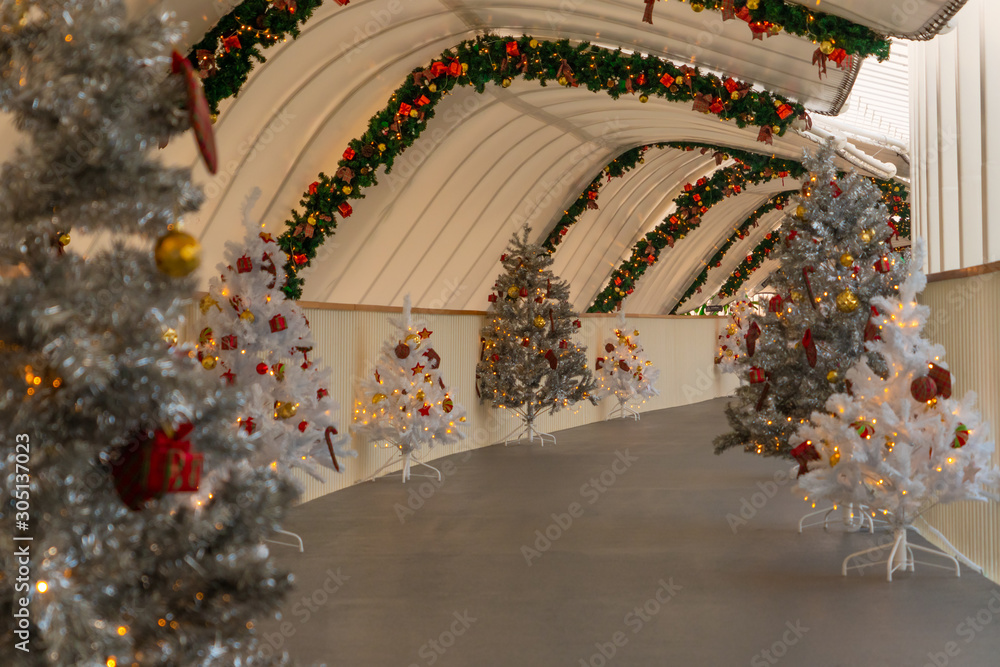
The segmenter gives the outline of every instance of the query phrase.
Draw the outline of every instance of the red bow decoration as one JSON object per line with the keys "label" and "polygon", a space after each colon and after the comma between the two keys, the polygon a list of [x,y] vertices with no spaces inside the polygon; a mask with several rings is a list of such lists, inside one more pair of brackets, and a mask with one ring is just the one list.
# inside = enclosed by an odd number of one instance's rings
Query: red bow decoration
{"label": "red bow decoration", "polygon": [[509,56],[518,57],[520,54],[518,47],[518,43],[515,41],[511,41],[506,43],[506,52]]}
{"label": "red bow decoration", "polygon": [[829,59],[837,64],[839,68],[843,69],[850,66],[850,61],[845,66],[845,62],[848,60],[848,53],[842,48],[836,48],[828,57]]}
{"label": "red bow decoration", "polygon": [[353,171],[350,167],[344,166],[340,166],[334,175],[342,180],[347,183],[351,183],[355,176]]}
{"label": "red bow decoration", "polygon": [[822,52],[821,48],[818,48],[813,52],[812,63],[818,66],[818,77],[822,80],[823,76],[827,74],[827,64],[828,56]]}
{"label": "red bow decoration", "polygon": [[814,310],[817,308],[813,291],[811,286],[811,282],[808,275],[815,272],[815,268],[811,266],[805,266],[802,271],[804,282],[805,282],[810,302]]}
{"label": "red bow decoration", "polygon": [[817,351],[810,328],[806,330],[802,340],[802,344],[806,354],[807,360],[810,366],[811,367],[815,368],[817,361]]}
{"label": "red bow decoration", "polygon": [[800,466],[797,476],[800,477],[808,472],[808,464],[812,461],[820,460],[821,457],[811,442],[806,441],[794,448],[791,452],[792,457],[799,462]]}
{"label": "red bow decoration", "polygon": [[693,102],[693,110],[697,112],[708,113],[714,101],[713,95],[705,93],[707,94],[696,95]]}
{"label": "red bow decoration", "polygon": [[645,0],[645,7],[642,21],[645,23],[651,24],[654,22],[652,21],[653,7],[656,0]]}
{"label": "red bow decoration", "polygon": [[214,52],[203,49],[199,49],[195,51],[199,69],[199,74],[202,79],[207,78],[217,73],[217,65]]}
{"label": "red bow decoration", "polygon": [[748,332],[746,335],[746,345],[749,357],[753,357],[755,352],[756,343],[760,336],[762,331],[758,323],[755,321],[750,324]]}
{"label": "red bow decoration", "polygon": [[773,146],[773,132],[771,126],[766,125],[761,127],[758,135],[757,140],[760,142],[766,143]]}
{"label": "red bow decoration", "polygon": [[562,77],[566,79],[570,86],[575,87],[579,86],[574,76],[573,71],[566,59],[562,59],[559,67],[557,71],[557,78]]}
{"label": "red bow decoration", "polygon": [[332,436],[337,434],[338,432],[336,428],[332,426],[327,426],[324,435],[332,461],[335,470],[339,472],[340,468],[335,455],[332,440]]}

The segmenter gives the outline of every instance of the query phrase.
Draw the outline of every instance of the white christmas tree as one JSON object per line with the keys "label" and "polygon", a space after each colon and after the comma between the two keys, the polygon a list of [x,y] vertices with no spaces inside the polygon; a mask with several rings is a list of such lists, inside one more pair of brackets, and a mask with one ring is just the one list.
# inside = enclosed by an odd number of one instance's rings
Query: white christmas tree
{"label": "white christmas tree", "polygon": [[[872,301],[879,314],[879,337],[866,346],[884,360],[889,370],[885,380],[872,370],[864,357],[846,373],[850,391],[832,395],[827,403],[828,414],[814,413],[811,421],[796,432],[797,454],[810,470],[799,478],[799,486],[811,499],[866,506],[891,525],[896,534],[887,563],[888,578],[896,569],[913,569],[912,550],[928,551],[906,541],[906,532],[919,515],[934,505],[962,500],[986,500],[996,495],[997,470],[990,465],[994,446],[987,426],[974,408],[975,396],[971,391],[961,400],[951,399],[951,374],[942,360],[945,350],[920,336],[930,311],[915,300],[927,283],[921,268],[924,258],[924,242],[918,239],[907,279],[901,284],[898,297],[877,297]],[[886,548],[877,547],[850,558]]]}
{"label": "white christmas tree", "polygon": [[619,404],[609,413],[609,418],[631,416],[638,421],[640,415],[626,404],[635,399],[644,399],[660,394],[654,385],[659,376],[659,370],[653,367],[642,346],[638,329],[627,331],[624,313],[619,312],[614,335],[605,341],[604,356],[597,358],[595,365],[595,377],[599,385],[599,394],[603,396],[614,396]]}
{"label": "white christmas tree", "polygon": [[[203,368],[244,393],[246,402],[237,427],[258,439],[258,452],[251,464],[297,467],[318,479],[316,462],[340,472],[338,459],[357,454],[347,448],[347,439],[339,436],[334,420],[338,408],[326,389],[331,373],[315,358],[309,359],[314,343],[308,321],[300,307],[286,298],[281,290],[285,280],[283,271],[284,255],[270,235],[260,231],[245,214],[246,240],[226,243],[226,262],[219,265],[220,277],[210,280],[209,293],[200,303],[204,319],[198,342],[198,356]],[[259,195],[259,191],[248,200],[245,213]]]}
{"label": "white christmas tree", "polygon": [[[409,479],[412,464],[422,465],[436,471],[433,467],[419,461],[416,456],[421,448],[454,443],[466,437],[458,426],[466,421],[465,410],[454,398],[444,381],[441,369],[441,356],[432,346],[430,338],[433,332],[428,330],[424,321],[413,319],[410,298],[406,295],[401,318],[391,320],[396,333],[384,342],[377,363],[359,384],[351,431],[377,441],[385,441],[388,446],[397,448],[403,463],[403,483]],[[395,457],[379,468],[375,474],[398,461]]]}
{"label": "white christmas tree", "polygon": [[740,369],[738,363],[747,353],[747,335],[751,325],[750,316],[755,312],[752,303],[745,299],[740,299],[730,303],[730,310],[725,331],[718,338],[718,353],[715,361],[723,373],[737,373]]}
{"label": "white christmas tree", "polygon": [[[574,343],[573,338],[581,324],[569,301],[569,284],[551,273],[552,256],[544,247],[528,242],[530,229],[526,224],[519,234],[515,233],[500,260],[505,271],[499,275],[489,298],[488,322],[481,331],[483,344],[477,370],[477,392],[482,402],[513,411],[522,419],[515,436],[527,435],[529,440],[549,438],[555,443],[554,436],[537,430],[535,423],[539,416],[587,400],[596,405],[596,383],[586,361],[586,347]],[[512,441],[513,432],[504,442]]]}

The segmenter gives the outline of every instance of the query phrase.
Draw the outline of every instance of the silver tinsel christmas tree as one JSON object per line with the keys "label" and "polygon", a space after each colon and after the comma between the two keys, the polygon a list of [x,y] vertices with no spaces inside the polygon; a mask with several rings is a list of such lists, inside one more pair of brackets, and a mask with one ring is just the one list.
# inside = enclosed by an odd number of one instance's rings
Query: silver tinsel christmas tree
{"label": "silver tinsel christmas tree", "polygon": [[[258,665],[284,661],[253,634],[254,620],[273,613],[290,584],[288,576],[276,570],[263,543],[295,495],[291,484],[267,469],[252,469],[243,462],[254,453],[233,427],[238,407],[217,380],[198,368],[192,349],[177,345],[170,326],[178,321],[196,284],[185,276],[196,267],[196,241],[177,230],[181,216],[196,209],[202,198],[184,169],[166,169],[150,158],[158,144],[192,124],[198,87],[172,50],[182,35],[162,16],[130,20],[121,1],[28,2],[0,1],[0,107],[14,115],[25,145],[4,168],[0,194],[0,371],[3,375],[0,415],[5,445],[0,464],[0,609],[6,621],[0,633],[0,665]],[[100,233],[111,241],[108,248],[84,258],[69,245],[69,231]]]}
{"label": "silver tinsel christmas tree", "polygon": [[[838,179],[832,146],[828,145],[805,161],[811,174],[803,186],[799,204],[780,229],[784,242],[778,246],[779,269],[769,283],[775,293],[767,313],[752,316],[746,333],[747,353],[735,363],[742,382],[726,412],[732,431],[715,439],[716,454],[736,446],[761,455],[792,457],[789,438],[814,411],[822,410],[831,393],[846,391],[845,372],[865,354],[864,342],[878,335],[870,300],[897,292],[902,265],[888,242],[892,232],[887,223],[888,213],[873,182],[855,173]],[[884,369],[884,363],[873,357],[868,360],[874,370]]]}
{"label": "silver tinsel christmas tree", "polygon": [[486,325],[482,330],[483,341],[481,359],[477,367],[477,388],[482,402],[489,402],[494,406],[513,410],[523,421],[525,433],[531,441],[538,432],[533,424],[538,416],[585,400],[597,404],[596,383],[587,364],[584,348],[571,340],[581,324],[569,301],[569,285],[551,273],[552,257],[546,249],[528,241],[530,228],[525,226],[520,233],[513,236],[501,261],[505,271],[498,278],[491,293]]}

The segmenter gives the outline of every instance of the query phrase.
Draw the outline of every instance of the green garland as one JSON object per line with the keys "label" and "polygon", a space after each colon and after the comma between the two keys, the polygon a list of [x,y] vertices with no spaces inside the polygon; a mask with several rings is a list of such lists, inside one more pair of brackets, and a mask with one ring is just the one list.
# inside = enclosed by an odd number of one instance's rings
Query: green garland
{"label": "green garland", "polygon": [[601,187],[604,183],[603,179],[606,175],[608,182],[615,178],[620,178],[640,164],[644,163],[644,154],[651,148],[661,148],[667,145],[661,143],[642,146],[630,149],[617,157],[605,166],[601,173],[590,183],[573,203],[565,210],[563,215],[542,244],[551,254],[555,251],[568,231],[578,220],[585,210],[589,208],[597,208],[596,204]]}
{"label": "green garland", "polygon": [[[670,314],[676,314],[677,310],[706,283],[709,273],[713,268],[717,268],[729,250],[737,241],[742,239],[750,228],[756,225],[760,218],[774,210],[782,210],[791,198],[800,192],[796,189],[777,194],[755,210],[742,224],[738,226],[733,234],[706,264],[705,268],[690,286],[672,310]],[[770,238],[772,234],[768,233],[765,240]]]}
{"label": "green garland", "polygon": [[761,266],[766,258],[772,251],[780,239],[780,235],[776,230],[764,238],[734,271],[717,293],[719,297],[726,298],[736,293],[753,272]]}
{"label": "green garland", "polygon": [[[898,229],[900,238],[910,238],[910,207],[908,203],[909,191],[907,187],[897,182],[871,178],[872,182],[878,186],[883,196],[883,201],[886,205],[891,215],[899,217],[899,222],[894,223]],[[717,295],[722,298],[726,298],[735,294],[755,270],[760,267],[766,257],[774,247],[774,242],[778,235],[774,234],[775,239],[765,238],[752,252],[749,260],[744,260],[720,289]]]}
{"label": "green garland", "polygon": [[[188,58],[197,70],[201,69],[207,76],[203,80],[206,98],[213,114],[218,113],[218,105],[223,100],[237,95],[247,79],[254,66],[253,60],[262,63],[266,61],[261,50],[291,36],[294,40],[299,34],[299,26],[310,18],[314,10],[322,4],[322,0],[297,0],[294,4],[294,11],[289,11],[288,6],[266,0],[245,0],[222,18],[190,51]],[[236,36],[240,46],[226,45],[225,39]],[[211,56],[199,58],[199,51]]]}
{"label": "green garland", "polygon": [[[782,31],[820,43],[830,52],[838,48],[862,58],[874,55],[880,62],[888,58],[891,44],[889,39],[869,28],[836,16],[815,11],[798,4],[787,4],[782,0],[692,0],[691,8],[697,12],[708,9],[725,13],[724,18],[740,18],[746,21],[754,34],[776,34]],[[734,15],[727,14],[731,10]]]}
{"label": "green garland", "polygon": [[613,312],[628,293],[632,292],[638,279],[657,261],[660,251],[665,247],[674,245],[675,240],[683,238],[700,224],[702,216],[716,204],[734,194],[739,194],[747,184],[756,184],[775,178],[798,178],[807,172],[800,162],[730,149],[721,149],[701,144],[669,144],[689,151],[700,147],[705,152],[715,149],[720,158],[733,157],[737,164],[717,171],[709,178],[701,178],[693,185],[689,183],[674,201],[677,211],[636,243],[629,258],[613,272],[606,288],[599,293],[588,312]]}
{"label": "green garland", "polygon": [[781,136],[796,118],[805,114],[804,106],[768,92],[753,91],[747,84],[699,72],[696,68],[671,63],[654,57],[611,51],[585,43],[574,45],[567,40],[547,42],[524,36],[517,38],[486,35],[464,42],[444,52],[428,69],[417,68],[393,94],[387,106],[372,117],[363,136],[351,140],[333,176],[321,173],[300,202],[304,212],[294,211],[278,243],[290,258],[284,267],[288,277],[284,291],[290,299],[300,298],[303,282],[297,272],[309,265],[326,238],[334,233],[337,213],[345,218],[353,212],[348,200],[363,197],[362,190],[377,184],[376,169],[384,166],[388,174],[396,158],[417,140],[434,114],[434,107],[448,91],[466,84],[482,94],[488,82],[507,87],[516,76],[539,81],[543,86],[556,81],[565,86],[581,85],[594,92],[604,91],[614,99],[633,91],[644,101],[653,95],[672,101],[686,101],[740,127],[760,126],[760,140],[769,140],[772,135]]}

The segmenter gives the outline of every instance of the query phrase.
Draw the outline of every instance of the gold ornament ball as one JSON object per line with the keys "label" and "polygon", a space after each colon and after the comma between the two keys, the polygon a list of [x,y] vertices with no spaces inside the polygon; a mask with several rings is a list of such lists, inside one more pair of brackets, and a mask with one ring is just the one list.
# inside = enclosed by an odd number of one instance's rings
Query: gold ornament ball
{"label": "gold ornament ball", "polygon": [[736,91],[735,91],[731,93],[731,100],[734,101],[738,101],[740,98],[740,93]]}
{"label": "gold ornament ball", "polygon": [[217,361],[216,357],[212,356],[206,356],[202,359],[201,363],[204,369],[209,371],[214,369],[217,365]]}
{"label": "gold ornament ball", "polygon": [[807,215],[807,211],[805,207],[801,205],[796,207],[795,214],[797,218],[804,219]]}
{"label": "gold ornament ball", "polygon": [[559,84],[564,86],[568,85],[568,80],[564,77],[559,77],[557,81],[558,81]]}
{"label": "gold ornament ball", "polygon": [[841,255],[840,260],[841,265],[848,268],[852,266],[854,262],[854,257],[849,253],[845,253]]}
{"label": "gold ornament ball", "polygon": [[240,314],[240,318],[252,324],[255,320],[255,317],[252,311],[246,310]]}
{"label": "gold ornament ball", "polygon": [[859,306],[859,302],[857,297],[850,289],[846,289],[836,297],[837,308],[842,312],[847,313],[854,312]]}
{"label": "gold ornament ball", "polygon": [[201,247],[197,240],[189,234],[176,230],[172,230],[160,238],[155,246],[154,257],[157,268],[168,276],[176,278],[186,276],[198,268],[200,261]]}
{"label": "gold ornament ball", "polygon": [[297,404],[290,402],[286,402],[276,401],[274,411],[277,419],[288,419],[295,416],[297,412]]}
{"label": "gold ornament ball", "polygon": [[529,47],[533,49],[537,48],[539,44],[537,40],[532,38],[529,42]]}
{"label": "gold ornament ball", "polygon": [[461,66],[462,72],[463,74],[467,74],[469,67],[468,63],[462,63]]}
{"label": "gold ornament ball", "polygon": [[65,247],[71,242],[71,238],[69,233],[63,233],[58,236],[58,242],[61,246]]}
{"label": "gold ornament ball", "polygon": [[213,125],[217,122],[218,118],[218,114],[213,114],[210,115],[211,124],[212,123]]}
{"label": "gold ornament ball", "polygon": [[872,239],[872,234],[867,230],[863,230],[859,235],[861,239],[864,243],[870,243]]}
{"label": "gold ornament ball", "polygon": [[772,125],[772,133],[776,135],[780,134],[782,128],[778,125],[774,125],[773,127]]}
{"label": "gold ornament ball", "polygon": [[639,100],[642,103],[647,103],[649,99],[648,95],[642,94],[644,95],[640,95]]}
{"label": "gold ornament ball", "polygon": [[373,405],[378,403],[386,399],[388,397],[384,394],[380,393],[375,393],[372,398],[371,401]]}
{"label": "gold ornament ball", "polygon": [[519,291],[518,287],[512,285],[507,292],[508,297],[514,299],[519,296]]}
{"label": "gold ornament ball", "polygon": [[540,315],[538,315],[534,318],[533,323],[536,328],[541,329],[545,327],[546,321],[544,317]]}
{"label": "gold ornament ball", "polygon": [[350,185],[346,185],[342,187],[342,190],[343,194],[347,195],[351,194],[352,190],[352,188]]}
{"label": "gold ornament ball", "polygon": [[506,78],[502,80],[501,85],[504,89],[510,87],[511,83],[511,79],[507,78]]}
{"label": "gold ornament ball", "polygon": [[806,297],[800,290],[792,289],[790,293],[793,303],[800,303],[804,301]]}
{"label": "gold ornament ball", "polygon": [[417,118],[419,115],[419,111],[416,109],[411,109],[410,113],[409,114],[411,118]]}
{"label": "gold ornament ball", "polygon": [[832,54],[835,49],[835,47],[833,43],[829,41],[823,41],[820,45],[820,49],[823,54],[828,55]]}
{"label": "gold ornament ball", "polygon": [[433,83],[429,83],[428,88],[429,92],[433,92],[432,93],[437,91],[437,85]]}
{"label": "gold ornament ball", "polygon": [[725,356],[727,357],[731,357],[733,356],[733,352],[731,349],[727,349],[725,352]]}
{"label": "gold ornament ball", "polygon": [[839,374],[836,370],[832,370],[828,372],[826,377],[827,381],[831,383],[836,383],[839,379]]}
{"label": "gold ornament ball", "polygon": [[746,7],[751,10],[755,10],[759,8],[759,0],[748,0]]}
{"label": "gold ornament ball", "polygon": [[701,2],[693,2],[691,5],[692,10],[696,12],[702,12],[705,8],[705,4]]}
{"label": "gold ornament ball", "polygon": [[732,324],[728,325],[726,331],[729,336],[736,334],[737,330],[737,328],[735,324]]}
{"label": "gold ornament ball", "polygon": [[840,461],[841,457],[839,450],[836,450],[831,454],[830,459],[830,463],[831,467],[835,467]]}
{"label": "gold ornament ball", "polygon": [[162,339],[171,347],[175,346],[178,341],[178,335],[175,329],[171,328],[167,328],[162,335]]}
{"label": "gold ornament ball", "polygon": [[384,152],[386,149],[386,144],[382,143],[378,143],[377,147],[380,152]]}
{"label": "gold ornament ball", "polygon": [[424,401],[425,399],[425,394],[423,390],[419,390],[415,395],[416,399],[420,401]]}

